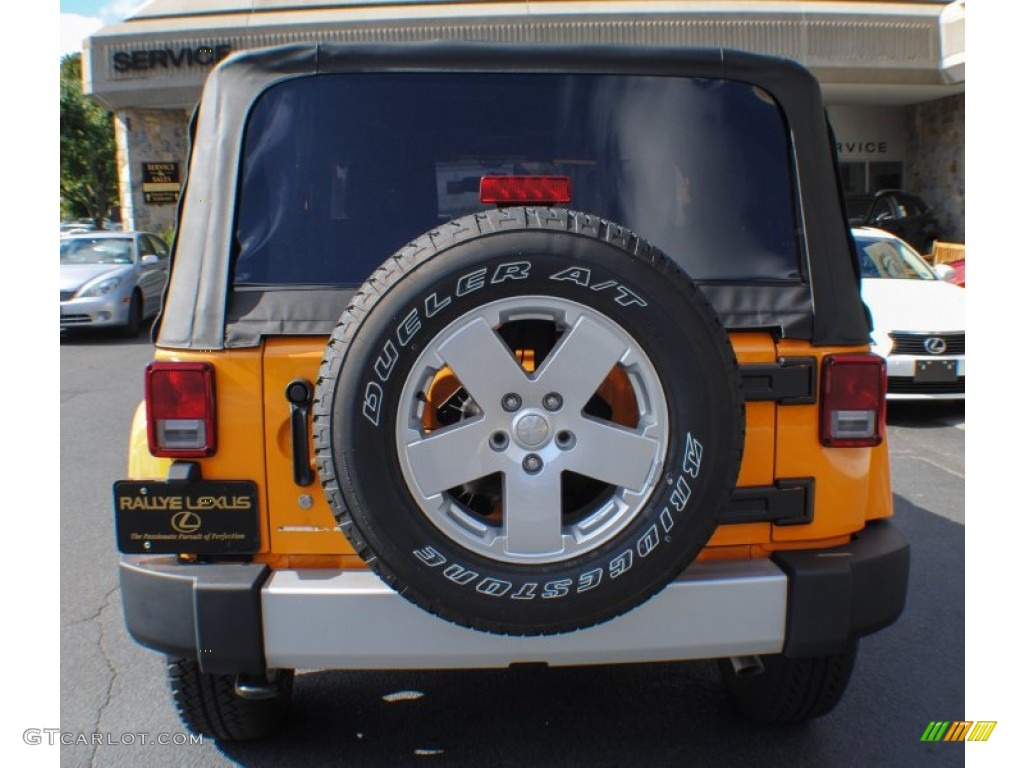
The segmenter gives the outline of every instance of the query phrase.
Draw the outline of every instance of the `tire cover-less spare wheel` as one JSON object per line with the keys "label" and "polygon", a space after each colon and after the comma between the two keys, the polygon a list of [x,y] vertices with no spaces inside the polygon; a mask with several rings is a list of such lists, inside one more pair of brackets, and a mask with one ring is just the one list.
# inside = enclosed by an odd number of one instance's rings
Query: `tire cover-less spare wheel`
{"label": "tire cover-less spare wheel", "polygon": [[319,475],[334,514],[358,553],[392,588],[425,610],[467,627],[515,635],[551,634],[587,627],[622,614],[654,595],[691,563],[708,540],[735,482],[742,450],[744,419],[737,364],[726,334],[698,288],[667,256],[623,227],[586,214],[557,209],[512,208],[468,216],[444,225],[403,248],[372,275],[346,309],[325,350],[314,402],[314,438]]}

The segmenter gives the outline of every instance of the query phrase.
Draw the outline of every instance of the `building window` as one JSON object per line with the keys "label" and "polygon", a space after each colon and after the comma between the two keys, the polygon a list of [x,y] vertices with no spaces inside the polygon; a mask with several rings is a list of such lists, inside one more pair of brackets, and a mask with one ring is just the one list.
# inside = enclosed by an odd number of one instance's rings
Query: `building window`
{"label": "building window", "polygon": [[846,161],[840,163],[840,171],[844,192],[848,194],[858,194],[871,193],[885,189],[901,189],[903,185],[903,163],[898,161]]}
{"label": "building window", "polygon": [[867,168],[868,188],[869,192],[885,189],[901,189],[903,185],[903,166],[902,162],[885,161],[881,162],[866,162]]}

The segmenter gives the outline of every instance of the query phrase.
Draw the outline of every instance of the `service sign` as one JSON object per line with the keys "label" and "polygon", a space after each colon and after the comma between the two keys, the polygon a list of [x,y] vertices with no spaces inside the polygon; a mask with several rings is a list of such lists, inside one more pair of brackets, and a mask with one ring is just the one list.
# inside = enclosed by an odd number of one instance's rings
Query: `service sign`
{"label": "service sign", "polygon": [[118,549],[124,554],[229,554],[258,552],[260,546],[260,536],[256,484],[246,481],[203,481],[183,483],[156,481],[119,481],[114,484],[114,500]]}
{"label": "service sign", "polygon": [[142,185],[145,203],[150,204],[177,204],[181,189],[179,163],[175,162],[143,162],[142,167]]}

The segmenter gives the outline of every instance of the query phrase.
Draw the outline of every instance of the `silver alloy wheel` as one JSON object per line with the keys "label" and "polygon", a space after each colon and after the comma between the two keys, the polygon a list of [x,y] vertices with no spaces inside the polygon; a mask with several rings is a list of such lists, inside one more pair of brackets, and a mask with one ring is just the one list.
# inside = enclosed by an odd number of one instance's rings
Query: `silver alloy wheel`
{"label": "silver alloy wheel", "polygon": [[[557,563],[588,552],[612,540],[633,521],[655,488],[662,471],[669,435],[666,397],[661,379],[639,343],[608,317],[581,304],[552,296],[524,296],[494,301],[465,314],[434,337],[418,357],[400,395],[396,430],[397,452],[405,483],[423,513],[454,543],[494,560],[518,564]],[[528,374],[498,333],[500,326],[525,320],[553,322],[562,335],[534,372]],[[626,375],[637,405],[637,425],[619,425],[583,412],[597,390],[616,366]],[[461,421],[436,429],[424,428],[425,396],[437,374],[449,367],[468,394]],[[452,491],[492,476],[501,476],[500,514],[497,520],[488,519],[467,508]],[[563,475],[566,471],[607,485],[607,489],[580,513],[569,514],[563,499]]]}

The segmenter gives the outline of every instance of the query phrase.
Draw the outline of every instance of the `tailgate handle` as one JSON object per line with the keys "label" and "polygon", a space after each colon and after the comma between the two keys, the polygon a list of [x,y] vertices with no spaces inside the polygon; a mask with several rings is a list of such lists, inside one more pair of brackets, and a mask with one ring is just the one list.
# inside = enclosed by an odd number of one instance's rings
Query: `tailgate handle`
{"label": "tailgate handle", "polygon": [[312,469],[310,465],[308,421],[310,405],[312,401],[313,387],[306,379],[295,379],[287,385],[285,395],[290,405],[290,415],[293,470],[293,478],[296,485],[305,486],[312,484],[314,478]]}

